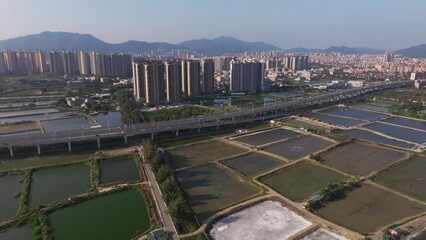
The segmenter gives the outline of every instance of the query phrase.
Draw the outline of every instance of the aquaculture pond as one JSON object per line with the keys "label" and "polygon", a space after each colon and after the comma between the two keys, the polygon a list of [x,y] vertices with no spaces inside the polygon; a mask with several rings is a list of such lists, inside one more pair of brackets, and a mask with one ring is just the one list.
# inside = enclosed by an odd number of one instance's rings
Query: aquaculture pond
{"label": "aquaculture pond", "polygon": [[354,129],[353,130],[343,131],[339,133],[353,138],[363,139],[362,140],[370,141],[383,144],[401,148],[411,149],[416,145],[414,144],[408,143],[394,139],[387,138],[370,132],[364,130]]}
{"label": "aquaculture pond", "polygon": [[254,176],[261,173],[265,171],[279,166],[285,163],[284,162],[261,154],[253,153],[246,155],[227,160],[221,163],[247,176]]}
{"label": "aquaculture pond", "polygon": [[374,123],[367,126],[365,126],[365,128],[384,134],[391,137],[415,143],[422,143],[426,142],[426,131],[421,131],[404,128],[381,123]]}
{"label": "aquaculture pond", "polygon": [[66,131],[84,129],[90,128],[92,126],[90,122],[84,117],[73,117],[71,118],[59,119],[42,121],[41,123],[46,133],[51,133],[61,131]]}
{"label": "aquaculture pond", "polygon": [[353,108],[343,107],[333,107],[320,112],[334,115],[339,116],[351,117],[352,118],[364,120],[373,121],[389,117],[389,115],[374,112],[357,109]]}
{"label": "aquaculture pond", "polygon": [[309,114],[305,117],[308,117],[313,119],[317,119],[323,122],[328,123],[333,125],[349,127],[358,125],[362,123],[364,123],[364,121],[353,119],[345,118],[318,113],[311,113],[313,114]]}
{"label": "aquaculture pond", "polygon": [[0,177],[0,220],[0,221],[13,217],[17,213],[18,205],[19,198],[15,196],[22,191],[22,185],[21,181],[25,177],[22,175],[7,175]]}
{"label": "aquaculture pond", "polygon": [[239,137],[233,139],[237,141],[254,146],[258,146],[270,143],[277,141],[295,137],[299,136],[301,135],[297,133],[289,130],[283,129],[272,129],[274,130],[269,130],[251,134],[249,134]]}
{"label": "aquaculture pond", "polygon": [[33,229],[31,225],[23,225],[25,226],[18,227],[14,227],[10,228],[3,232],[0,232],[0,239],[3,240],[28,240],[33,239]]}
{"label": "aquaculture pond", "polygon": [[137,190],[128,190],[124,191],[103,196],[78,204],[74,206],[58,210],[50,214],[48,217],[54,239],[59,240],[87,240],[100,239],[105,240],[132,239],[148,231],[151,227],[149,214],[146,202],[141,193]]}
{"label": "aquaculture pond", "polygon": [[89,166],[79,164],[73,165],[41,169],[33,172],[29,198],[29,205],[32,207],[36,207],[40,205],[45,205],[52,202],[62,200],[72,196],[83,194],[90,189],[90,175]]}
{"label": "aquaculture pond", "polygon": [[136,162],[132,158],[132,156],[126,156],[124,157],[120,157],[103,160],[99,161],[100,176],[100,180],[102,184],[116,183],[121,182],[132,182],[140,180],[140,177]]}
{"label": "aquaculture pond", "polygon": [[97,123],[103,127],[114,127],[121,126],[122,124],[122,117],[120,112],[109,112],[105,114],[100,114],[93,116],[93,118]]}
{"label": "aquaculture pond", "polygon": [[393,117],[382,121],[385,122],[402,126],[413,128],[425,131],[426,129],[426,121],[417,120],[399,117]]}

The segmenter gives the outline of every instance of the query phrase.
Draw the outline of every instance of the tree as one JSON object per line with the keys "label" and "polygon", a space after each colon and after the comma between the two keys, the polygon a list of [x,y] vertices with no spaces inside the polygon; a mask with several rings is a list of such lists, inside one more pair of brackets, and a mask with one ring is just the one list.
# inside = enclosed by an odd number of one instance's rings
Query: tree
{"label": "tree", "polygon": [[171,171],[170,173],[170,169],[169,167],[165,165],[161,165],[158,169],[156,177],[157,181],[157,182],[161,184],[163,182],[169,177],[170,177]]}

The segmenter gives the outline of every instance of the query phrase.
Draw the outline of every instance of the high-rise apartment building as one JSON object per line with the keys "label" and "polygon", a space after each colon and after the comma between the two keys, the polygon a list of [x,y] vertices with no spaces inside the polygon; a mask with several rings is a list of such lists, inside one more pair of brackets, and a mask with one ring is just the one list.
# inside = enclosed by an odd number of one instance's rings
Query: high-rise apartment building
{"label": "high-rise apartment building", "polygon": [[283,64],[284,68],[290,69],[294,71],[307,69],[309,66],[309,57],[307,56],[288,56],[284,58]]}
{"label": "high-rise apartment building", "polygon": [[230,66],[230,92],[252,92],[259,91],[263,88],[264,72],[264,64],[259,62],[253,61],[236,61],[232,60]]}
{"label": "high-rise apartment building", "polygon": [[181,89],[183,88],[181,87],[182,81],[182,65],[181,61],[167,61],[165,62],[164,63],[165,71],[165,75],[164,79],[165,83],[165,101],[168,103],[176,103],[180,102],[182,93]]}
{"label": "high-rise apartment building", "polygon": [[214,89],[214,82],[215,80],[214,75],[215,67],[215,63],[213,59],[202,59],[200,63],[201,65],[201,90],[202,94],[212,94]]}
{"label": "high-rise apartment building", "polygon": [[200,61],[196,60],[185,60],[187,61],[182,61],[182,93],[188,96],[195,96],[200,95],[201,70]]}
{"label": "high-rise apartment building", "polygon": [[386,52],[384,55],[383,60],[384,58],[384,62],[388,62],[387,63],[395,61],[394,60],[394,55],[392,53]]}
{"label": "high-rise apartment building", "polygon": [[134,90],[134,94],[136,99],[150,105],[159,105],[165,102],[164,79],[165,74],[163,62],[159,61],[148,61],[146,62],[134,62],[133,65]]}

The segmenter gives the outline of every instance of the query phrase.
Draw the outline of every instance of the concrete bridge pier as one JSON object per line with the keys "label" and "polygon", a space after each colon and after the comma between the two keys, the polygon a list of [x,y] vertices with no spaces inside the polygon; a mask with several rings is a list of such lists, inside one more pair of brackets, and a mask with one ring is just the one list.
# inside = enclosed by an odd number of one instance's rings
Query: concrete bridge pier
{"label": "concrete bridge pier", "polygon": [[14,157],[13,147],[11,146],[9,148],[11,158],[12,157]]}
{"label": "concrete bridge pier", "polygon": [[126,145],[128,142],[128,137],[126,136],[124,136],[124,141]]}
{"label": "concrete bridge pier", "polygon": [[154,137],[154,132],[152,132],[151,134],[151,138],[153,141]]}
{"label": "concrete bridge pier", "polygon": [[68,141],[68,151],[71,152],[72,150],[71,145],[71,141]]}
{"label": "concrete bridge pier", "polygon": [[98,149],[101,148],[100,139],[101,138],[97,138],[97,145]]}
{"label": "concrete bridge pier", "polygon": [[41,147],[42,146],[38,145],[37,146],[38,155],[41,155]]}
{"label": "concrete bridge pier", "polygon": [[179,129],[177,129],[176,132],[176,136],[179,136]]}

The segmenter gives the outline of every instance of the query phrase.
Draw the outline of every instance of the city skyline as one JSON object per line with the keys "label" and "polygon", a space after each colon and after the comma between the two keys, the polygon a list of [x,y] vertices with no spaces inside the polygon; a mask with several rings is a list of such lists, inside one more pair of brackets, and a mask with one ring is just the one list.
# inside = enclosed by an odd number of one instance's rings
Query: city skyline
{"label": "city skyline", "polygon": [[[426,6],[425,2],[414,0],[408,4],[397,1],[358,1],[344,2],[335,0],[321,1],[308,0],[303,2],[289,1],[266,1],[259,2],[238,0],[206,2],[187,0],[177,2],[159,1],[136,1],[130,0],[117,2],[96,0],[88,2],[79,0],[71,2],[59,2],[51,0],[43,0],[35,2],[0,0],[3,13],[0,17],[0,25],[2,29],[1,40],[47,31],[57,31],[87,33],[110,43],[117,43],[130,40],[177,43],[187,40],[223,36],[231,36],[246,41],[261,41],[273,44],[283,49],[299,47],[314,48],[326,48],[332,46],[368,47],[387,50],[394,50],[426,43],[426,39],[418,29],[423,29],[426,18],[421,12]],[[173,18],[173,29],[169,26]]]}

